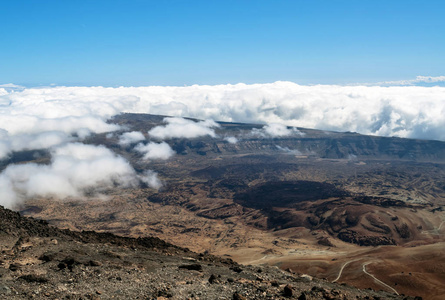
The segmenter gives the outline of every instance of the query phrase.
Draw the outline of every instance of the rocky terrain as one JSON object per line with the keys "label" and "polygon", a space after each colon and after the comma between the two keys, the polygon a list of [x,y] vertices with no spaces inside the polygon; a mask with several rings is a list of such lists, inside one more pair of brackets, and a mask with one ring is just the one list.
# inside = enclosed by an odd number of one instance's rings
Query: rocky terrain
{"label": "rocky terrain", "polygon": [[93,232],[74,232],[50,227],[46,222],[22,217],[17,213],[0,207],[1,260],[0,265],[0,296],[4,299],[169,299],[410,299],[389,293],[369,290],[359,290],[349,286],[335,284],[305,276],[299,276],[270,266],[242,266],[229,259],[223,259],[207,254],[199,254],[172,245],[157,238],[127,238]]}
{"label": "rocky terrain", "polygon": [[[85,143],[103,145],[126,158],[137,171],[154,170],[165,183],[159,191],[145,187],[107,190],[100,195],[91,195],[86,202],[82,197],[63,199],[35,197],[17,208],[22,214],[45,220],[58,227],[77,231],[88,230],[113,233],[134,238],[154,236],[196,252],[204,252],[231,259],[239,263],[256,265],[262,268],[276,266],[283,270],[289,268],[298,273],[365,288],[415,296],[420,295],[427,299],[442,299],[445,289],[441,283],[445,280],[445,266],[437,262],[443,261],[445,187],[443,180],[445,173],[445,142],[364,136],[354,133],[328,132],[299,128],[293,136],[274,137],[257,135],[263,125],[220,123],[220,127],[215,129],[216,137],[207,136],[196,138],[172,138],[166,141],[176,154],[165,161],[145,160],[134,149],[135,144],[119,145],[119,133],[113,135],[101,134],[86,138]],[[163,123],[163,116],[122,114],[110,121],[124,126],[125,131],[140,131],[148,138],[147,131]],[[31,161],[47,164],[50,154],[42,150],[37,153],[24,151],[13,155],[1,165]],[[227,141],[227,137],[236,137],[235,143]]]}

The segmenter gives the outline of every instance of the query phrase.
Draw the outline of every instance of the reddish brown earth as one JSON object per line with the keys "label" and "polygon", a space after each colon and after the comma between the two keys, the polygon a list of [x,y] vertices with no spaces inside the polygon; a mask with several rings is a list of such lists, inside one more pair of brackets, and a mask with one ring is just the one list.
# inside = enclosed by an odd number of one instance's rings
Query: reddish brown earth
{"label": "reddish brown earth", "polygon": [[[177,245],[196,251],[229,257],[242,264],[273,265],[299,273],[357,286],[414,296],[419,295],[427,299],[441,299],[445,294],[443,286],[445,275],[442,263],[445,259],[444,249],[445,219],[445,143],[361,136],[353,133],[330,133],[300,129],[307,134],[301,137],[267,139],[245,138],[236,144],[230,144],[221,139],[205,138],[188,140],[178,139],[167,141],[178,154],[166,162],[144,161],[129,148],[120,147],[115,140],[98,136],[86,142],[104,144],[129,160],[137,170],[154,169],[167,184],[159,191],[146,188],[111,190],[99,197],[86,199],[31,199],[19,208],[23,214],[47,220],[58,227],[76,230],[95,230],[133,237],[155,236]],[[116,123],[127,124],[133,130],[147,130],[159,122],[157,118],[138,115],[127,115],[116,119]],[[220,134],[228,130],[237,134],[248,131],[256,125],[223,124]],[[282,150],[286,148],[300,153]],[[337,279],[343,265],[341,276]]]}
{"label": "reddish brown earth", "polygon": [[5,299],[167,299],[344,299],[405,299],[390,293],[359,289],[322,280],[303,277],[268,266],[242,266],[229,259],[220,258],[207,254],[199,254],[167,243],[157,238],[128,238],[116,236],[110,233],[80,232],[59,229],[49,226],[46,222],[22,217],[17,213],[7,210],[0,206],[0,249],[1,253],[0,266],[0,298]]}

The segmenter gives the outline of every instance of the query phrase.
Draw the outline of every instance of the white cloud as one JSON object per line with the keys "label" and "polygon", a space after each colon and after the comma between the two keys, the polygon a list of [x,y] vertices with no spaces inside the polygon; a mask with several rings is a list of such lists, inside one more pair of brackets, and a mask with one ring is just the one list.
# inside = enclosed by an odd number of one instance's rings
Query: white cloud
{"label": "white cloud", "polygon": [[211,128],[220,127],[217,123],[211,120],[207,120],[203,121],[195,122],[194,121],[181,118],[165,118],[164,121],[166,125],[157,126],[151,129],[148,133],[150,137],[161,140],[169,139],[174,138],[196,138],[202,136],[207,136],[216,137],[215,131]]}
{"label": "white cloud", "polygon": [[275,123],[271,123],[264,126],[263,128],[259,129],[256,128],[252,129],[251,135],[255,136],[264,137],[283,137],[293,135],[304,135],[294,127],[290,128],[282,124]]}
{"label": "white cloud", "polygon": [[[81,128],[86,128],[92,132],[107,132],[117,129],[105,121],[110,117],[121,112],[146,113],[205,119],[254,123],[277,123],[292,126],[340,131],[353,131],[366,134],[445,140],[445,87],[395,86],[352,86],[324,85],[304,86],[289,82],[277,82],[269,84],[199,86],[177,87],[125,87],[115,88],[93,87],[73,87],[29,88],[12,92],[0,88],[0,128],[7,130],[9,135],[39,133],[46,131],[62,131],[73,135]],[[414,79],[420,81],[440,82],[444,78],[426,76]]]}
{"label": "white cloud", "polygon": [[[364,134],[445,140],[445,87],[429,87],[415,86],[422,82],[432,84],[445,82],[445,77],[420,76],[415,79],[401,84],[410,86],[393,86],[400,84],[395,82],[387,86],[352,86],[324,85],[304,86],[289,82],[278,82],[267,84],[252,84],[176,87],[122,87],[116,88],[94,87],[65,87],[27,88],[11,85],[0,86],[0,159],[4,158],[13,151],[54,147],[51,165],[9,165],[0,176],[0,203],[10,206],[18,200],[35,195],[81,195],[88,189],[102,189],[114,185],[125,186],[134,184],[140,180],[159,186],[152,173],[140,178],[123,158],[118,157],[102,147],[94,150],[64,144],[86,137],[92,133],[104,133],[117,131],[120,126],[106,122],[113,116],[123,112],[168,115],[175,117],[165,119],[166,124],[151,129],[149,136],[160,140],[174,138],[192,138],[202,136],[216,137],[215,129],[219,126],[212,120],[270,124],[258,131],[264,136],[286,136],[290,129],[285,126],[340,131],[352,131]],[[166,159],[175,153],[166,144],[150,144],[138,146],[146,159]],[[189,117],[207,120],[199,122],[183,119],[179,117]],[[236,141],[230,137],[226,141]]]}
{"label": "white cloud", "polygon": [[[9,84],[0,89],[0,128],[7,133],[0,136],[0,159],[4,158],[12,151],[17,151],[25,149],[34,149],[51,146],[55,144],[56,134],[61,144],[75,137],[82,139],[91,133],[103,133],[117,130],[120,126],[106,123],[107,119],[123,110],[121,99],[112,96],[108,99],[100,99],[95,96],[96,92],[100,94],[103,89],[78,87],[72,88],[63,87],[47,88],[35,88],[29,89]],[[29,141],[26,146],[17,146],[25,140]],[[126,103],[131,102],[131,97],[126,97]]]}
{"label": "white cloud", "polygon": [[24,87],[22,86],[10,83],[6,84],[0,84],[0,88],[6,88],[19,89],[23,89]]}
{"label": "white cloud", "polygon": [[150,170],[144,172],[144,174],[140,176],[139,177],[141,181],[145,183],[150,187],[156,189],[160,189],[163,185],[162,181],[159,178],[156,172],[154,172]]}
{"label": "white cloud", "polygon": [[141,141],[145,140],[145,138],[143,134],[141,132],[137,131],[133,131],[131,132],[126,132],[121,135],[119,139],[119,144],[123,145],[127,145]]}
{"label": "white cloud", "polygon": [[40,133],[34,134],[19,134],[11,137],[6,130],[0,129],[0,159],[6,158],[11,152],[18,151],[34,149],[45,149],[71,141],[75,138],[63,132],[57,131],[48,131]]}
{"label": "white cloud", "polygon": [[276,148],[282,151],[290,154],[300,156],[304,154],[300,151],[296,149],[291,149],[287,147],[282,147],[278,145],[276,145]]}
{"label": "white cloud", "polygon": [[4,93],[23,90],[26,88],[24,87],[19,85],[15,85],[15,84],[10,83],[8,84],[0,84],[0,95],[2,95]]}
{"label": "white cloud", "polygon": [[127,187],[136,186],[142,180],[147,183],[155,182],[155,187],[159,188],[152,173],[149,181],[146,173],[141,177],[137,175],[129,163],[124,159],[103,146],[95,146],[76,143],[72,143],[53,149],[52,154],[52,160],[50,165],[42,165],[33,163],[16,165],[9,165],[0,175],[0,204],[10,208],[18,202],[30,197],[47,197],[52,196],[60,198],[82,196],[87,192],[99,192],[112,187]]}
{"label": "white cloud", "polygon": [[0,159],[5,158],[10,152],[15,151],[38,149],[46,148],[61,144],[76,139],[83,139],[93,132],[98,133],[113,131],[119,129],[119,126],[112,124],[107,124],[102,118],[91,116],[84,116],[53,118],[49,119],[26,115],[0,115]]}
{"label": "white cloud", "polygon": [[56,131],[50,131],[32,135],[30,134],[24,134],[15,136],[15,138],[11,140],[11,145],[13,150],[16,151],[24,149],[45,149],[53,146],[62,144],[71,139],[71,137],[62,132]]}
{"label": "white cloud", "polygon": [[425,84],[438,84],[445,83],[445,76],[416,76],[416,78],[414,79],[391,81],[379,82],[374,85],[391,86],[409,86]]}
{"label": "white cloud", "polygon": [[145,145],[142,143],[138,144],[134,149],[140,153],[143,154],[143,158],[146,160],[166,160],[173,156],[176,153],[172,149],[168,144],[164,142],[160,143],[155,143],[151,142]]}
{"label": "white cloud", "polygon": [[9,115],[4,115],[0,120],[0,127],[8,132],[11,136],[21,134],[33,134],[51,131],[60,131],[69,134],[77,134],[78,132],[86,129],[92,132],[101,133],[112,131],[119,129],[119,126],[112,124],[107,124],[105,119],[97,116],[72,116],[57,118],[42,118],[38,116],[28,115],[19,115],[11,114]]}
{"label": "white cloud", "polygon": [[225,137],[224,140],[225,140],[229,143],[232,144],[236,144],[238,141],[239,140],[235,137],[231,136],[227,137]]}

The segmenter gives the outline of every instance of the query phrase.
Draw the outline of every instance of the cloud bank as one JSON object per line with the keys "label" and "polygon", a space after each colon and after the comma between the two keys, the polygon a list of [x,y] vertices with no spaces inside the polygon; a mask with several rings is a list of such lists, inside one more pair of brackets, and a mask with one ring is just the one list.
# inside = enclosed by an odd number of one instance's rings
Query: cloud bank
{"label": "cloud bank", "polygon": [[135,150],[140,153],[143,154],[143,159],[146,160],[166,160],[173,156],[176,153],[172,149],[168,144],[164,142],[160,143],[155,143],[151,142],[145,145],[141,143],[137,145],[134,149]]}
{"label": "cloud bank", "polygon": [[[76,135],[78,131],[103,132],[116,130],[116,126],[105,123],[108,118],[121,112],[146,113],[227,121],[271,124],[275,123],[301,127],[340,131],[352,131],[366,134],[427,139],[445,140],[445,87],[395,86],[354,86],[322,85],[306,86],[288,82],[276,82],[270,84],[198,86],[178,87],[122,87],[116,88],[94,87],[73,87],[29,88],[11,91],[0,88],[0,128],[7,131],[7,146],[17,134],[36,134],[55,130],[63,132],[69,136]],[[153,133],[161,139],[172,138],[176,134],[168,133],[168,129],[179,124],[167,123],[163,131]],[[431,82],[441,79],[432,77]],[[426,80],[422,78],[414,80]]]}
{"label": "cloud bank", "polygon": [[443,86],[444,83],[445,85],[445,76],[418,76],[414,79],[394,81],[392,81],[380,82],[375,85],[394,86],[394,85],[398,86],[405,86],[426,85],[438,85]]}
{"label": "cloud bank", "polygon": [[164,122],[168,124],[161,126],[157,126],[151,129],[148,133],[150,137],[161,140],[169,139],[174,138],[195,138],[203,136],[207,136],[216,137],[215,131],[211,128],[221,127],[217,123],[211,120],[200,121],[198,122],[181,118],[164,118]]}
{"label": "cloud bank", "polygon": [[135,187],[142,181],[155,188],[159,188],[161,184],[155,173],[149,173],[139,176],[125,159],[116,155],[110,150],[102,146],[95,146],[78,143],[72,143],[53,149],[51,165],[43,165],[34,163],[15,165],[9,165],[0,175],[0,204],[7,207],[11,207],[16,203],[31,197],[53,197],[62,198],[83,196],[87,193],[98,192],[114,187]]}
{"label": "cloud bank", "polygon": [[[322,85],[306,86],[288,82],[278,82],[266,84],[171,87],[122,87],[116,88],[94,87],[67,87],[27,88],[9,84],[0,86],[0,160],[7,158],[11,152],[53,147],[51,165],[24,164],[8,166],[0,175],[0,204],[9,206],[27,197],[50,196],[64,197],[82,195],[93,189],[101,190],[113,186],[131,186],[141,181],[153,187],[159,187],[163,184],[152,171],[139,176],[125,160],[103,147],[88,146],[74,143],[93,133],[110,133],[122,128],[107,122],[112,116],[123,112],[136,113],[147,113],[174,116],[165,120],[165,125],[154,127],[148,133],[149,137],[160,141],[175,138],[192,138],[202,136],[216,137],[215,129],[219,126],[212,120],[266,124],[258,133],[263,137],[284,136],[297,133],[285,126],[313,128],[322,130],[351,131],[366,134],[440,140],[445,141],[445,87],[428,87],[416,86],[418,82],[435,83],[445,82],[445,78],[424,76],[402,83],[393,82],[388,86],[354,86]],[[134,149],[144,155],[144,159],[166,159],[175,153],[166,143],[141,143]],[[121,135],[120,142],[124,145],[144,141],[142,133],[131,132]],[[207,120],[195,122],[180,117],[189,117]],[[237,143],[236,137],[227,137],[227,142]]]}

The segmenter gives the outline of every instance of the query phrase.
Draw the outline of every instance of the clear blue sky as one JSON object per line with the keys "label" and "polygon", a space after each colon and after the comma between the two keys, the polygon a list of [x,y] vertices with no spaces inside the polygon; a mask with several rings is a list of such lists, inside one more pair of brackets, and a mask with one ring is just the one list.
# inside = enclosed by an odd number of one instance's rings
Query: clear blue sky
{"label": "clear blue sky", "polygon": [[106,86],[131,85],[174,85],[270,82],[278,80],[288,80],[303,84],[370,82],[389,80],[411,79],[418,75],[438,76],[445,75],[445,1],[352,0],[348,1],[324,0],[279,1],[208,0],[204,1],[134,0],[36,0],[32,1],[2,0],[0,7],[0,83],[12,83],[30,86],[55,84],[62,85],[102,85]]}

